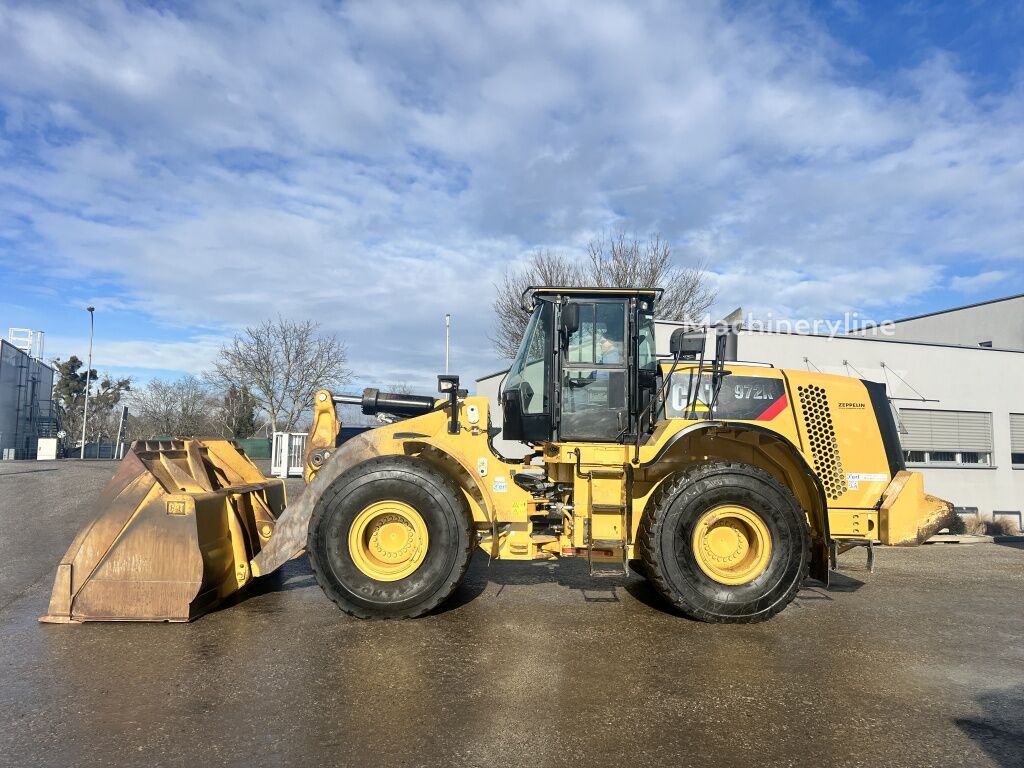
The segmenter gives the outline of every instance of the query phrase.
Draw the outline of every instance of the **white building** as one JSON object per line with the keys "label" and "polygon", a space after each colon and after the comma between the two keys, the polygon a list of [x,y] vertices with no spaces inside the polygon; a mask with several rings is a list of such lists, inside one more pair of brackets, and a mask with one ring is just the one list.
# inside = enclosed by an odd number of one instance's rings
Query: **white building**
{"label": "white building", "polygon": [[[1003,298],[908,318],[895,322],[892,327],[893,337],[905,341],[941,342],[972,347],[978,346],[1003,349],[1024,350],[1024,294]],[[869,335],[881,335],[883,328],[872,328],[864,332]]]}
{"label": "white building", "polygon": [[[777,367],[853,376],[885,383],[898,419],[907,467],[924,472],[927,491],[951,501],[963,511],[977,511],[986,516],[1012,516],[1020,525],[1024,502],[1024,294],[897,321],[885,336],[881,327],[863,333],[833,336],[740,329],[737,334],[735,360],[771,363]],[[478,380],[478,393],[490,396],[498,419],[498,391],[505,371]],[[671,334],[679,323],[659,322],[656,341],[658,352],[667,354]],[[508,455],[522,455],[521,447],[498,438],[495,446]]]}

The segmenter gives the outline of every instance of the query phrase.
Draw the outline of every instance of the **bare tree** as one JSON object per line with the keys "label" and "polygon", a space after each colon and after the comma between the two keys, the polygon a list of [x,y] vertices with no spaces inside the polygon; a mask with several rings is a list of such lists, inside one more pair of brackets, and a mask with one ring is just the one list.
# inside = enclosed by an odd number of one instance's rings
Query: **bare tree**
{"label": "bare tree", "polygon": [[338,388],[350,379],[351,373],[345,366],[347,357],[345,345],[334,335],[321,333],[318,324],[312,321],[291,321],[278,316],[277,320],[268,320],[257,326],[248,327],[220,350],[219,358],[206,378],[224,391],[231,386],[247,388],[275,431],[294,431],[300,420],[312,408],[315,391],[320,388]]}
{"label": "bare tree", "polygon": [[708,285],[705,262],[686,268],[675,265],[669,244],[656,232],[645,241],[619,231],[616,235],[592,239],[588,245],[589,266],[587,273],[591,284],[598,287],[664,288],[664,292],[656,307],[656,316],[662,319],[698,322],[710,308],[717,296],[717,290]]}
{"label": "bare tree", "polygon": [[133,439],[143,439],[166,435],[183,437],[220,434],[221,430],[217,418],[218,402],[204,382],[194,376],[189,375],[173,381],[153,379],[143,388],[132,392],[129,403],[131,417],[130,424],[130,434]]}
{"label": "bare tree", "polygon": [[538,250],[532,254],[523,266],[507,270],[500,286],[495,286],[496,293],[493,305],[495,324],[490,338],[496,349],[503,357],[512,359],[515,355],[531,314],[522,308],[522,295],[530,286],[559,286],[570,287],[584,285],[585,273],[580,264],[567,255],[547,250]]}
{"label": "bare tree", "polygon": [[582,264],[568,256],[548,251],[539,251],[533,254],[524,266],[507,271],[502,284],[497,287],[494,303],[495,325],[491,339],[497,351],[506,358],[514,358],[530,315],[520,308],[520,298],[524,290],[531,285],[576,287],[585,285],[599,287],[664,288],[664,293],[656,308],[656,317],[672,320],[697,320],[708,311],[718,293],[708,284],[706,264],[700,263],[691,267],[680,267],[674,263],[670,245],[657,232],[645,240],[621,232],[590,240],[587,250],[587,259]]}

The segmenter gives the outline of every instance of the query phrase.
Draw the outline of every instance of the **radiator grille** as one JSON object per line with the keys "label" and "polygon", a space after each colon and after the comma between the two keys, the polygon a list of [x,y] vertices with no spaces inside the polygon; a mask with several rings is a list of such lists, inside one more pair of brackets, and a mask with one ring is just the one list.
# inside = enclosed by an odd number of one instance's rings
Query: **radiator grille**
{"label": "radiator grille", "polygon": [[799,386],[798,391],[815,472],[822,482],[826,496],[834,501],[847,491],[847,484],[840,457],[833,423],[825,390],[817,385]]}

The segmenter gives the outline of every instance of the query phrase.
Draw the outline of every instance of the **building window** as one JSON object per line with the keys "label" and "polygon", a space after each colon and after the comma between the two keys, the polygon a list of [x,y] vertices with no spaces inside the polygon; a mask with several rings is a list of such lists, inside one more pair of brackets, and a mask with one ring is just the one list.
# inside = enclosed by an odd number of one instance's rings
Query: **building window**
{"label": "building window", "polygon": [[1017,468],[1024,468],[1024,414],[1011,413],[1009,416],[1010,422],[1011,444],[1011,463]]}
{"label": "building window", "polygon": [[959,452],[959,462],[965,464],[988,465],[990,458],[990,454],[973,451],[974,452]]}
{"label": "building window", "polygon": [[992,467],[992,414],[983,412],[949,411],[918,409],[900,409],[899,416],[902,443],[907,463],[940,466],[955,466]]}
{"label": "building window", "polygon": [[989,466],[991,459],[991,453],[974,451],[968,452],[934,451],[904,451],[905,460],[909,464],[956,465]]}
{"label": "building window", "polygon": [[1024,530],[1024,516],[1020,510],[993,510],[993,521],[998,523],[1004,520],[1010,522],[1009,531],[1011,532],[1015,530],[1020,531]]}

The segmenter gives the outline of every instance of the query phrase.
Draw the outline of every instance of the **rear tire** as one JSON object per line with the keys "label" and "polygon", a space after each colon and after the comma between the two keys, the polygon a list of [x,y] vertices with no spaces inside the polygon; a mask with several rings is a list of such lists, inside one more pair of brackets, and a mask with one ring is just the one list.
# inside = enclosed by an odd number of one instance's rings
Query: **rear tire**
{"label": "rear tire", "polygon": [[[360,618],[415,618],[433,610],[456,590],[465,575],[472,553],[472,522],[463,493],[448,477],[422,460],[404,457],[385,457],[365,462],[340,475],[316,503],[310,522],[307,549],[314,575],[327,596],[348,614]],[[373,530],[373,515],[386,524],[397,518],[388,509],[404,510],[411,523],[406,527],[398,527],[398,536],[421,534],[413,559],[409,559],[405,545],[381,562],[374,559],[374,549],[368,541],[362,549],[357,542]],[[406,563],[395,561],[406,556]]]}
{"label": "rear tire", "polygon": [[[750,465],[728,462],[699,464],[664,482],[644,514],[638,533],[638,548],[651,583],[669,602],[691,618],[708,622],[750,623],[769,619],[792,601],[808,573],[810,558],[810,536],[804,513],[792,492],[767,471]],[[707,544],[716,525],[721,528],[717,553]],[[733,540],[743,542],[732,552]],[[718,523],[720,517],[727,518],[728,524]]]}

